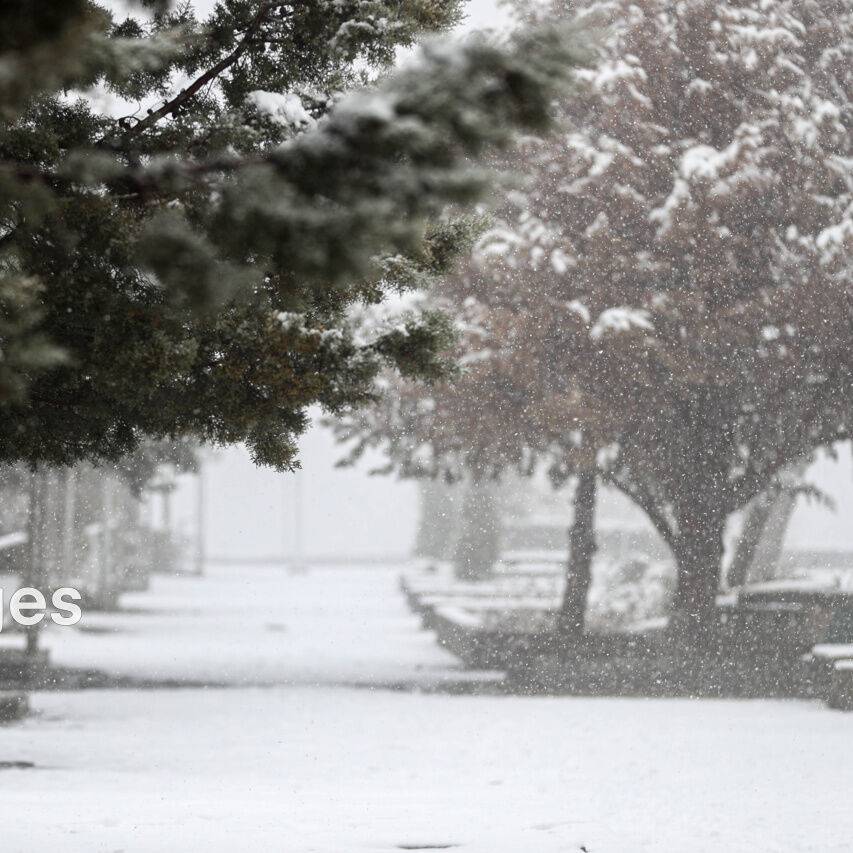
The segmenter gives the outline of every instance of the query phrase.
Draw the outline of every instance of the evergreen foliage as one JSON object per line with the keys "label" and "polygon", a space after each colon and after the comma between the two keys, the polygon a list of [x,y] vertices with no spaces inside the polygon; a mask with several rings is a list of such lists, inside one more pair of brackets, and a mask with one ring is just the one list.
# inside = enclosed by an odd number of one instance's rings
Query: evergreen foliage
{"label": "evergreen foliage", "polygon": [[188,2],[175,6],[143,0],[123,18],[88,0],[49,0],[41,4],[6,4],[0,12],[0,340],[0,461],[63,464],[82,459],[118,459],[148,438],[168,441],[189,437],[215,443],[246,441],[257,461],[285,468],[294,464],[294,439],[306,425],[306,408],[317,403],[332,411],[373,398],[372,381],[382,364],[397,364],[407,376],[436,376],[448,328],[432,315],[370,341],[356,341],[348,326],[348,309],[447,270],[456,249],[471,238],[471,220],[447,218],[447,206],[480,198],[489,181],[468,159],[509,141],[514,128],[541,131],[549,124],[552,97],[566,81],[574,55],[566,30],[543,28],[501,48],[476,39],[465,44],[429,43],[414,63],[376,82],[399,48],[412,46],[421,33],[448,28],[460,18],[460,0],[223,0],[203,19]]}

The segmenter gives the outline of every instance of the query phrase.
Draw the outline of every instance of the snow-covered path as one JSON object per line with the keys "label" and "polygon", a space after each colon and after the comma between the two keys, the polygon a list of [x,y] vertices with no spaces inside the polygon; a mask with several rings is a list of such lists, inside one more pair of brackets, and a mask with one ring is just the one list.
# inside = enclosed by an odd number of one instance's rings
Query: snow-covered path
{"label": "snow-covered path", "polygon": [[437,647],[431,635],[418,630],[418,622],[406,609],[398,589],[399,568],[316,568],[304,574],[292,575],[279,568],[213,568],[204,579],[154,577],[150,591],[122,596],[123,613],[86,614],[82,632],[51,627],[45,643],[51,650],[54,664],[102,669],[116,674],[153,680],[181,680],[237,685],[373,683],[417,679],[432,681],[461,676],[454,658]]}
{"label": "snow-covered path", "polygon": [[70,853],[244,850],[339,853],[449,847],[464,853],[641,853],[845,851],[853,850],[853,718],[810,703],[465,696],[390,690],[378,686],[390,680],[411,683],[453,677],[453,664],[406,613],[390,571],[328,569],[293,578],[274,571],[220,572],[208,580],[158,579],[152,591],[127,600],[138,612],[87,618],[89,632],[54,632],[51,639],[57,661],[150,678],[202,678],[226,687],[41,693],[33,698],[38,716],[0,732],[0,760],[34,761],[35,769],[0,772],[0,851],[12,853],[52,848]]}

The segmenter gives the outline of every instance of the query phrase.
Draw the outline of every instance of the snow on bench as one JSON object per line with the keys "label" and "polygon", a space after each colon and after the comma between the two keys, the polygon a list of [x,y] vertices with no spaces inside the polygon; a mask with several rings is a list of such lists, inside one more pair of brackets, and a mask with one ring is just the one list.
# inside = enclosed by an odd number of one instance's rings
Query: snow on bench
{"label": "snow on bench", "polygon": [[741,605],[759,605],[767,607],[790,605],[803,606],[845,607],[853,606],[853,590],[848,586],[840,584],[832,584],[813,578],[801,578],[799,579],[787,579],[743,586],[736,590],[738,601]]}
{"label": "snow on bench", "polygon": [[534,611],[545,611],[554,610],[559,604],[559,599],[555,597],[548,598],[535,596],[525,597],[481,597],[461,596],[448,599],[442,596],[428,596],[423,600],[423,604],[434,609],[445,609],[449,607],[471,611],[517,611],[521,610]]}
{"label": "snow on bench", "polygon": [[559,594],[561,586],[547,580],[537,579],[533,580],[527,579],[509,578],[498,582],[461,583],[427,586],[412,591],[422,598],[440,596],[451,598],[465,597],[480,598],[498,597],[503,598],[541,596],[553,597]]}
{"label": "snow on bench", "polygon": [[812,657],[817,659],[837,661],[849,661],[853,662],[853,644],[844,644],[822,643],[814,646],[812,650]]}
{"label": "snow on bench", "polygon": [[501,562],[514,564],[523,563],[558,563],[562,564],[566,562],[568,558],[568,552],[563,550],[543,549],[528,549],[510,550],[503,552],[500,558]]}
{"label": "snow on bench", "polygon": [[805,656],[805,663],[812,667],[816,682],[817,689],[831,708],[843,710],[853,710],[853,643],[821,643],[814,646],[810,654]]}
{"label": "snow on bench", "polygon": [[401,580],[401,588],[406,596],[410,609],[429,618],[429,614],[436,606],[447,603],[480,606],[496,602],[492,607],[506,607],[513,610],[517,603],[532,600],[553,602],[560,597],[562,590],[561,577],[520,576],[508,575],[484,581],[468,582],[430,578],[405,578]]}
{"label": "snow on bench", "polygon": [[436,614],[442,618],[452,622],[461,627],[472,629],[479,629],[482,625],[482,618],[478,615],[470,610],[458,606],[450,605],[444,605],[436,609]]}
{"label": "snow on bench", "polygon": [[542,550],[544,551],[508,551],[501,555],[494,568],[496,574],[505,576],[512,575],[559,576],[563,574],[569,557],[566,552]]}
{"label": "snow on bench", "polygon": [[485,661],[484,647],[482,641],[482,620],[475,614],[460,607],[447,605],[437,608],[433,614],[430,627],[435,631],[438,644],[457,657],[469,668],[482,668]]}
{"label": "snow on bench", "polygon": [[[490,624],[489,611],[484,609],[472,609],[467,606],[441,605],[434,612],[431,626],[441,646],[459,658],[468,668],[505,670],[509,659],[513,652],[515,640],[521,636],[517,628],[510,625],[497,626]],[[538,609],[538,602],[531,605]]]}
{"label": "snow on bench", "polygon": [[21,531],[11,533],[0,536],[0,551],[24,545],[28,542],[28,536],[26,532]]}

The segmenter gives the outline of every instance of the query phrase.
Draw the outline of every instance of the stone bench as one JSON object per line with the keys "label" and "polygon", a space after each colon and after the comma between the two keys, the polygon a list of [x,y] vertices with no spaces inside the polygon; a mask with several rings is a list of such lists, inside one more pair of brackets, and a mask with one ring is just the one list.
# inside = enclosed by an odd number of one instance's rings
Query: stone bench
{"label": "stone bench", "polygon": [[835,662],[832,671],[827,699],[828,707],[838,710],[853,711],[853,659],[843,659]]}
{"label": "stone bench", "polygon": [[827,702],[830,707],[847,710],[853,710],[853,644],[841,643],[823,643],[815,646],[810,654],[806,658],[806,663],[812,668],[816,690]]}

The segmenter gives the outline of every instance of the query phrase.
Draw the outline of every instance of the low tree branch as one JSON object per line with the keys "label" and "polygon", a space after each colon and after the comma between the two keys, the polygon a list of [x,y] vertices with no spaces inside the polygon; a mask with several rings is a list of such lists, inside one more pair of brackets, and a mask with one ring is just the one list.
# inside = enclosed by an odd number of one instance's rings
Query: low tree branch
{"label": "low tree branch", "polygon": [[601,470],[600,475],[603,481],[615,487],[624,493],[642,509],[669,548],[675,553],[678,546],[678,536],[663,513],[657,506],[651,495],[637,483],[629,482],[621,479],[612,471]]}

